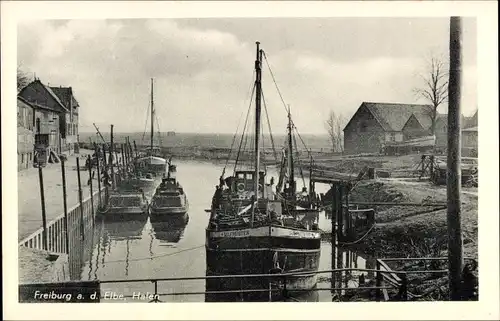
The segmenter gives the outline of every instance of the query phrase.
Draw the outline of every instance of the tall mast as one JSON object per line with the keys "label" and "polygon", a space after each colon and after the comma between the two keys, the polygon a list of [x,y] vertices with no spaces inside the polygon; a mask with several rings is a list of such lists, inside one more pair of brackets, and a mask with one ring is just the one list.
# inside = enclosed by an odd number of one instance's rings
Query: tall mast
{"label": "tall mast", "polygon": [[295,190],[294,168],[293,157],[293,151],[292,130],[292,122],[291,117],[290,106],[288,106],[288,155],[289,177],[289,188],[290,196],[294,196],[296,191]]}
{"label": "tall mast", "polygon": [[150,144],[150,148],[151,148],[150,152],[152,155],[153,149],[153,145],[154,127],[154,109],[153,90],[153,78],[151,78],[151,131],[150,135],[151,139]]}
{"label": "tall mast", "polygon": [[[260,152],[259,140],[260,138],[260,128],[261,106],[261,97],[262,93],[261,84],[261,72],[262,52],[259,47],[260,42],[256,42],[257,47],[256,52],[256,59],[255,63],[256,77],[255,85],[256,89],[256,100],[255,129],[255,167],[254,180],[255,184],[254,188],[255,192],[255,201],[258,202],[259,194],[259,184]],[[255,205],[252,214],[252,227],[253,223],[255,209]]]}

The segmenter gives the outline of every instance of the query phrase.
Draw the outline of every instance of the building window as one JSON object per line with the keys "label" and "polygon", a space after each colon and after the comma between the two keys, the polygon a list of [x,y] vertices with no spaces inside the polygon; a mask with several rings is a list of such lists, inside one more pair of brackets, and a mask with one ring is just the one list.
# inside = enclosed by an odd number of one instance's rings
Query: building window
{"label": "building window", "polygon": [[39,133],[40,133],[41,129],[40,118],[36,118],[36,132]]}
{"label": "building window", "polygon": [[19,106],[17,112],[18,126],[23,126],[22,117],[22,108],[19,108]]}
{"label": "building window", "polygon": [[359,126],[359,131],[362,132],[366,132],[367,130],[367,124],[365,122],[361,122]]}

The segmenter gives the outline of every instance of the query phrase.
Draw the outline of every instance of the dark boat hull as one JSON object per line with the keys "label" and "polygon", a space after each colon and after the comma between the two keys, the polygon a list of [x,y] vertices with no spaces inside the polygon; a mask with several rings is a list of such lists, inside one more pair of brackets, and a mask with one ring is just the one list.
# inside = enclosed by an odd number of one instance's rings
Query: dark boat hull
{"label": "dark boat hull", "polygon": [[108,208],[99,213],[105,220],[116,221],[136,220],[140,220],[148,217],[148,211],[144,209],[137,207],[138,208],[132,207],[134,208]]}
{"label": "dark boat hull", "polygon": [[150,213],[151,217],[155,217],[159,219],[163,217],[186,217],[189,209],[189,206],[186,202],[185,206],[173,207],[156,207],[150,206]]}
{"label": "dark boat hull", "polygon": [[160,221],[162,221],[170,219],[187,219],[188,215],[188,208],[163,209],[156,209],[150,208],[150,216],[151,220]]}
{"label": "dark boat hull", "polygon": [[[238,279],[229,278],[219,279],[206,279],[206,292],[227,290],[231,290],[236,293],[221,294],[207,293],[205,301],[260,301],[279,300],[282,296],[282,290],[275,290],[283,287],[284,281],[288,291],[298,290],[305,291],[313,289],[317,282],[317,275],[313,273],[318,270],[320,257],[320,244],[319,233],[301,231],[297,238],[278,234],[284,231],[292,232],[294,230],[282,228],[278,231],[276,226],[274,235],[260,236],[244,236],[245,230],[236,230],[226,233],[229,237],[211,238],[211,232],[207,230],[206,260],[207,266],[207,276],[246,274],[269,274],[277,271],[285,273],[305,273],[298,276],[287,277],[286,281],[282,277],[273,279],[258,277],[250,277]],[[238,293],[240,289],[267,290],[262,292]],[[259,234],[270,227],[265,227],[259,231],[254,230],[253,234]],[[294,295],[299,295],[305,292],[295,292]],[[269,288],[276,289],[270,293]],[[230,237],[238,235],[240,237]]]}

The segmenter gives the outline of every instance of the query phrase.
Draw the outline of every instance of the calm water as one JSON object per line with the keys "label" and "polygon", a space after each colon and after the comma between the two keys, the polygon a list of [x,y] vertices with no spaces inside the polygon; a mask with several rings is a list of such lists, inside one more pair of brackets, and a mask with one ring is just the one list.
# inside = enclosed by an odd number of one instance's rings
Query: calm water
{"label": "calm water", "polygon": [[[118,222],[114,223],[97,221],[92,235],[86,240],[88,249],[79,257],[83,259],[80,276],[81,280],[125,280],[174,277],[192,277],[205,275],[205,230],[210,215],[203,210],[210,207],[212,196],[223,166],[205,162],[188,161],[177,163],[177,176],[188,196],[190,205],[188,222],[172,221],[151,223],[148,219],[141,221]],[[154,285],[150,282],[135,283],[127,282],[125,283],[104,283],[101,287],[102,295],[107,291],[125,295],[154,293]],[[187,281],[166,281],[158,283],[158,293],[187,292],[205,292],[205,280],[189,280]],[[349,252],[338,251],[334,254],[336,266],[348,266],[364,268],[366,264],[364,259]],[[320,270],[332,269],[332,249],[330,241],[323,241],[321,251]],[[159,300],[171,302],[202,302],[206,299],[204,294],[188,295],[161,296]],[[320,291],[298,297],[299,301],[332,301],[331,291]],[[318,288],[332,287],[331,275],[323,274],[319,276]],[[330,222],[322,212],[320,218],[320,229],[331,230]],[[126,298],[126,302],[148,302],[147,298]],[[329,186],[318,184],[316,188],[318,193],[325,193]],[[275,170],[269,175],[277,177]],[[114,302],[123,302],[123,300],[110,300]],[[355,285],[349,280],[348,286]],[[225,172],[232,172],[231,167]]]}

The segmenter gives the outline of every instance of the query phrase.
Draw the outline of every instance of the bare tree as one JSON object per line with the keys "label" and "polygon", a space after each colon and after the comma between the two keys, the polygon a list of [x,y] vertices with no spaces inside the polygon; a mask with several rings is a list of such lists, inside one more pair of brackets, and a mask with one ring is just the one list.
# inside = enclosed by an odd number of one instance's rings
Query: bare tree
{"label": "bare tree", "polygon": [[17,69],[17,89],[18,93],[26,86],[30,83],[30,79],[26,73],[19,67]]}
{"label": "bare tree", "polygon": [[343,152],[343,127],[345,120],[341,113],[337,115],[333,110],[331,110],[326,121],[325,122],[325,126],[329,135],[332,146],[332,152]]}
{"label": "bare tree", "polygon": [[427,69],[424,75],[420,75],[423,81],[422,86],[414,89],[414,92],[420,97],[428,101],[431,106],[429,113],[432,122],[431,125],[431,132],[433,136],[435,133],[437,110],[439,106],[447,100],[448,96],[448,63],[445,58],[442,57],[435,54],[431,54],[429,59],[427,59]]}

